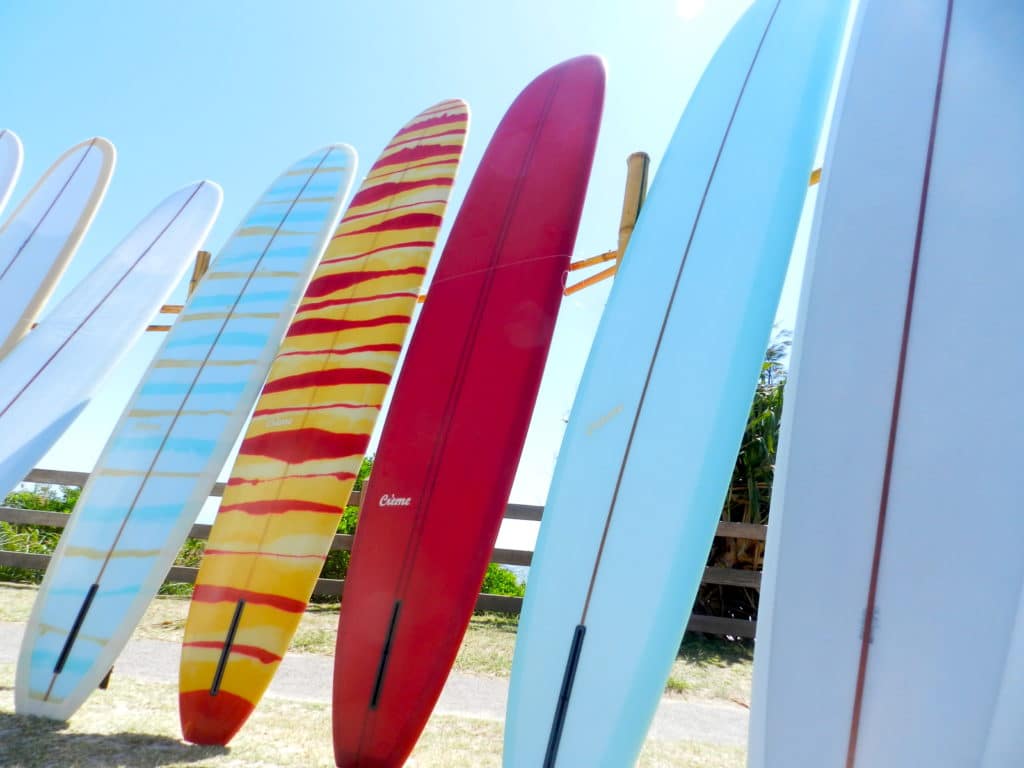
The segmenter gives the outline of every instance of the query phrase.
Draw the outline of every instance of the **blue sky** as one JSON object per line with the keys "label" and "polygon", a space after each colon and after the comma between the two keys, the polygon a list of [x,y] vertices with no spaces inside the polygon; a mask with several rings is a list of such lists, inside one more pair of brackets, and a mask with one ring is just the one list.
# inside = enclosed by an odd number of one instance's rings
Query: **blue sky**
{"label": "blue sky", "polygon": [[[107,136],[118,149],[118,164],[105,202],[55,296],[57,300],[93,266],[167,193],[197,178],[211,178],[224,188],[224,209],[206,244],[215,254],[250,206],[281,170],[317,147],[339,140],[353,144],[360,156],[360,178],[396,130],[415,113],[440,99],[457,96],[469,101],[472,115],[469,139],[442,241],[493,129],[520,89],[548,66],[581,53],[600,53],[609,65],[605,113],[575,258],[584,258],[614,248],[628,153],[647,150],[655,170],[687,99],[711,54],[750,0],[644,0],[636,3],[541,0],[501,3],[476,0],[345,2],[334,0],[211,2],[200,0],[80,3],[39,0],[31,3],[6,3],[0,13],[0,37],[5,53],[0,71],[0,125],[18,132],[25,146],[25,163],[8,212],[62,150],[93,135]],[[608,290],[607,282],[565,300],[512,501],[543,503],[568,412]],[[148,333],[110,377],[99,396],[40,465],[53,468],[89,470],[161,338]],[[792,283],[785,293],[779,323],[791,329],[797,300]],[[806,222],[796,250],[806,244]],[[173,300],[185,297],[182,285]]]}

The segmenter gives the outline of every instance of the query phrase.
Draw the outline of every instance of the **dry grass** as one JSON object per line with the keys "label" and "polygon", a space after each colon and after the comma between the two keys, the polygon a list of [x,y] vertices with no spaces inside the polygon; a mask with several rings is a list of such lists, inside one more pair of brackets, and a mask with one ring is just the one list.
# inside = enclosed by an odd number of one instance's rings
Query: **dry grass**
{"label": "dry grass", "polygon": [[[749,706],[753,650],[748,645],[727,643],[715,640],[688,639],[674,665],[666,687],[668,693],[699,700],[724,700]],[[478,614],[473,617],[453,667],[460,672],[497,677],[507,677],[510,671],[517,629],[517,619],[501,614]],[[310,604],[292,642],[291,652],[333,655],[337,623],[338,603]],[[181,642],[188,610],[189,597],[161,596],[153,601],[135,632],[134,637]],[[37,590],[37,586],[2,583],[0,587],[0,621],[19,622],[27,621]]]}
{"label": "dry grass", "polygon": [[[114,677],[109,690],[94,694],[68,724],[13,714],[13,665],[0,663],[0,764],[9,768],[90,768],[115,765],[136,768],[163,766],[230,768],[273,766],[332,766],[329,705],[266,697],[229,748],[199,747],[180,741],[175,686]],[[436,715],[429,723],[408,765],[417,768],[481,768],[500,765],[502,726],[499,722]],[[640,768],[736,768],[743,765],[743,749],[693,744],[650,743],[639,761]]]}
{"label": "dry grass", "polygon": [[687,637],[679,655],[673,665],[666,687],[668,693],[678,694],[685,698],[712,700],[726,700],[749,707],[750,702],[753,650],[751,644],[729,643],[715,639],[708,640],[697,637]]}

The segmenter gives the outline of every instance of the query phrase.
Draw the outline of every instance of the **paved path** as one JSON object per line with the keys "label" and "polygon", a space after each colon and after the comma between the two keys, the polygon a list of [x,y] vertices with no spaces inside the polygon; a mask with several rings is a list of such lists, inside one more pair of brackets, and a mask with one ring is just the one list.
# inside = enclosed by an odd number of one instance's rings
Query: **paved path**
{"label": "paved path", "polygon": [[[731,746],[745,746],[749,715],[743,707],[726,703],[699,702],[665,697],[660,704],[649,734],[650,738],[661,741],[692,741]],[[436,713],[500,721],[504,719],[508,685],[507,679],[472,675],[454,672],[449,677],[436,708]],[[330,703],[333,660],[326,656],[289,653],[282,662],[270,686],[268,695],[281,698]],[[113,674],[132,678],[177,684],[180,645],[176,642],[132,638],[121,654]],[[0,663],[15,663],[25,624],[0,622]]]}

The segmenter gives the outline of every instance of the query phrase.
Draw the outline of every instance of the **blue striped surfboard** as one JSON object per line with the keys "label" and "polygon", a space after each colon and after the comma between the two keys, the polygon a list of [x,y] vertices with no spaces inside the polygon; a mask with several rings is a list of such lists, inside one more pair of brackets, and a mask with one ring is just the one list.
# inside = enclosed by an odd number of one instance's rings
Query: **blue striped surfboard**
{"label": "blue striped surfboard", "polygon": [[357,164],[354,149],[332,144],[299,161],[276,180],[233,234],[175,322],[110,437],[63,535],[36,602],[19,659],[16,692],[16,711],[67,720],[103,678],[157,591],[211,489],[256,398],[296,306],[337,222]]}
{"label": "blue striped surfboard", "polygon": [[517,768],[634,765],[680,643],[704,568],[742,436],[799,221],[849,5],[818,0],[758,0],[737,24],[708,66],[668,148],[623,259],[582,378],[544,512],[519,629],[510,686],[503,764]]}

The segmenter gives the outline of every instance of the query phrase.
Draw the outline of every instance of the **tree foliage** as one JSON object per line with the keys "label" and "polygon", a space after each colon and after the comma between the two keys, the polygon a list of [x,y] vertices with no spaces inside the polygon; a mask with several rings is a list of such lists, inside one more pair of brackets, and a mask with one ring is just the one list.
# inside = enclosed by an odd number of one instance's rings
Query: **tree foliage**
{"label": "tree foliage", "polygon": [[[721,516],[723,521],[760,524],[767,524],[786,382],[786,369],[784,363],[791,347],[791,335],[786,331],[776,335],[767,350]],[[757,618],[758,590],[731,586],[701,585],[696,602],[696,612],[701,614],[746,619]],[[731,538],[715,538],[709,555],[708,566],[760,571],[763,565],[764,542]]]}

